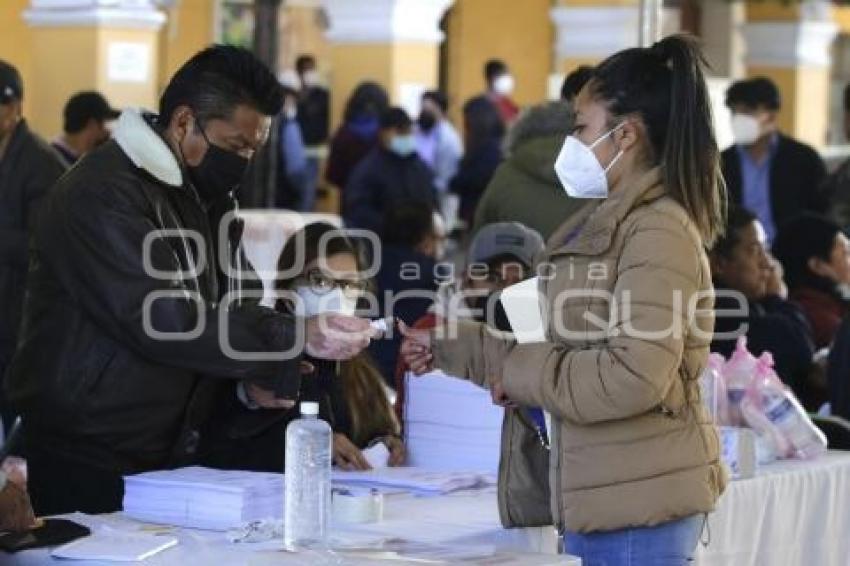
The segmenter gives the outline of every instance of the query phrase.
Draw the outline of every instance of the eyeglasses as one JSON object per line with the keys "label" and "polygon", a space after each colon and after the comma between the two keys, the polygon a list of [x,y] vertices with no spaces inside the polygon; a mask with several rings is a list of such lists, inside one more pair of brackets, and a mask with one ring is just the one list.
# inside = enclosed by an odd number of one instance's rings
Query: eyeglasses
{"label": "eyeglasses", "polygon": [[334,279],[327,276],[318,269],[311,270],[299,280],[305,283],[318,295],[324,295],[336,288],[340,289],[347,298],[359,298],[368,288],[368,282],[363,280],[338,279]]}

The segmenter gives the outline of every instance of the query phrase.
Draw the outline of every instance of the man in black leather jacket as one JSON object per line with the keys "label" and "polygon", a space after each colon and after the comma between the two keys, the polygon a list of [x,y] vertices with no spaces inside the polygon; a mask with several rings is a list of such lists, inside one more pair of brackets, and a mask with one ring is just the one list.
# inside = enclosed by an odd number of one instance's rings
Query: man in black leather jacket
{"label": "man in black leather jacket", "polygon": [[36,233],[20,342],[6,381],[7,394],[24,418],[25,453],[29,464],[29,486],[35,510],[40,515],[74,511],[107,512],[121,509],[124,474],[193,463],[215,391],[222,378],[242,380],[249,399],[265,407],[291,406],[299,388],[299,356],[302,350],[321,358],[348,359],[369,344],[369,321],[347,317],[308,318],[301,329],[293,318],[258,306],[243,306],[225,291],[229,241],[218,247],[219,226],[210,221],[226,209],[252,155],[266,138],[271,117],[281,111],[281,89],[273,75],[249,51],[216,45],[195,55],[177,72],[161,96],[159,117],[128,111],[121,115],[112,140],[89,154],[52,189]]}
{"label": "man in black leather jacket", "polygon": [[[23,301],[29,256],[29,239],[33,231],[40,204],[49,189],[64,172],[66,168],[57,152],[30,129],[22,114],[24,90],[21,77],[16,68],[0,60],[0,379],[5,372],[15,351]],[[0,391],[0,414],[8,430],[12,423],[12,414]]]}

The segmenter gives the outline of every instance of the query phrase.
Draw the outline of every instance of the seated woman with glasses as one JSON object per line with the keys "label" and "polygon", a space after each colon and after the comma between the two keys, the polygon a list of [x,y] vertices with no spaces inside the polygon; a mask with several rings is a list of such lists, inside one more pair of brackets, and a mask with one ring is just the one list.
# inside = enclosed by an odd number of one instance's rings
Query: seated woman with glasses
{"label": "seated woman with glasses", "polygon": [[[371,468],[361,450],[379,442],[384,443],[390,452],[389,465],[401,465],[405,458],[405,447],[399,435],[400,429],[380,374],[365,352],[348,361],[336,362],[303,357],[308,367],[302,379],[300,401],[319,401],[320,415],[333,429],[333,457],[335,465],[348,470],[361,470]],[[352,314],[369,288],[369,282],[363,278],[358,250],[341,231],[328,223],[315,223],[307,226],[292,236],[284,248],[279,261],[279,273],[288,277],[277,282],[282,295],[278,302],[277,309],[291,311],[301,316],[310,316],[330,312]],[[285,427],[300,414],[298,407],[271,409],[255,407],[243,392],[230,390],[221,397],[225,415],[213,424],[204,458],[206,465],[222,468],[278,472],[284,469]]]}

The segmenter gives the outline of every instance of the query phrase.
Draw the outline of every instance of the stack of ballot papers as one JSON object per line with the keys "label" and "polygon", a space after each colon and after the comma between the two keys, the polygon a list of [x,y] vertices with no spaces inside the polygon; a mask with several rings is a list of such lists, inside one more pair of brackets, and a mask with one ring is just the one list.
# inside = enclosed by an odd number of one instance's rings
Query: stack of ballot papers
{"label": "stack of ballot papers", "polygon": [[490,392],[469,382],[454,378],[437,371],[423,376],[407,375],[405,387],[404,427],[409,466],[438,470],[470,470],[485,473],[495,473],[498,469],[501,432],[504,410],[492,403]]}
{"label": "stack of ballot papers", "polygon": [[124,513],[128,516],[141,521],[210,530],[226,530],[254,520],[282,517],[284,483],[283,474],[219,470],[197,467],[189,467],[180,469],[151,472],[125,477]]}
{"label": "stack of ballot papers", "polygon": [[401,491],[423,496],[445,495],[460,490],[480,488],[495,485],[496,481],[495,475],[472,472],[447,472],[410,467],[398,467],[376,470],[352,472],[337,470],[333,470],[332,479],[334,486],[345,486],[371,488],[381,491],[397,492]]}

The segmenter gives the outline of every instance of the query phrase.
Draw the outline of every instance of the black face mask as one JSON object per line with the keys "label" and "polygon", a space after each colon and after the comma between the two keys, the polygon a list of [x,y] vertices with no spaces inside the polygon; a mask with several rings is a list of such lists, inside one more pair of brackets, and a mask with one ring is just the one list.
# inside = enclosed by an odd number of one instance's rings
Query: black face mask
{"label": "black face mask", "polygon": [[210,142],[204,130],[199,128],[208,146],[207,150],[201,162],[196,166],[186,166],[190,180],[204,202],[214,202],[237,188],[243,179],[250,160],[235,153],[224,149]]}
{"label": "black face mask", "polygon": [[429,111],[423,110],[420,114],[417,122],[421,130],[428,132],[433,129],[436,124],[436,117],[433,113]]}

